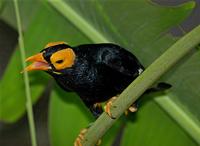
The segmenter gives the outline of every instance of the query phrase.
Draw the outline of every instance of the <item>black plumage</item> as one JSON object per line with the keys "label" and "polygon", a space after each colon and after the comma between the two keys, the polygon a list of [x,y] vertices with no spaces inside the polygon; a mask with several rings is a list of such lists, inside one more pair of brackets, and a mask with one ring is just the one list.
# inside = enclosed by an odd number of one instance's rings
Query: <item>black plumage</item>
{"label": "black plumage", "polygon": [[[53,76],[56,81],[61,88],[68,92],[72,91],[77,93],[85,104],[91,111],[96,118],[102,113],[102,108],[95,104],[106,101],[115,96],[119,94],[136,78],[144,71],[144,68],[135,56],[131,53],[125,49],[117,45],[109,43],[97,44],[88,44],[76,46],[72,47],[65,43],[61,42],[57,43],[52,43],[48,44],[46,48],[41,51],[41,53],[32,56],[27,59],[29,61],[35,61],[37,65],[32,65],[31,67],[27,67],[26,71],[33,70],[44,70],[48,73]],[[166,84],[159,84],[163,89],[171,87],[167,84]],[[66,63],[66,60],[70,60],[71,58],[71,62]],[[69,66],[63,68],[63,64]],[[41,67],[34,67],[38,65],[38,61],[40,66]],[[66,53],[71,53],[71,55],[68,54],[68,59]],[[48,64],[49,68],[43,64]],[[158,90],[155,87],[154,90]],[[63,50],[65,50],[63,54]]]}
{"label": "black plumage", "polygon": [[[120,93],[144,70],[144,68],[135,56],[123,48],[117,45],[108,43],[106,44],[90,44],[82,45],[74,47],[71,47],[75,53],[76,57],[74,65],[70,68],[65,69],[61,70],[62,74],[56,74],[50,71],[49,73],[54,77],[56,81],[64,90],[69,91],[73,91],[77,93],[81,98],[86,105],[94,112],[92,108],[95,103],[103,102]],[[59,45],[53,48],[47,48],[44,55],[45,59],[49,61],[49,57],[56,51],[70,46],[60,47]]]}

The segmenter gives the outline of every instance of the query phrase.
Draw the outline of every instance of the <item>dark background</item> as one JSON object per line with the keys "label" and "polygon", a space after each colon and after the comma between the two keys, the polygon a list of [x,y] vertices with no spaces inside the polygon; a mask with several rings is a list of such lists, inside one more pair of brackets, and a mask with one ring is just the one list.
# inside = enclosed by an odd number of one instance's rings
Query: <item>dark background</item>
{"label": "dark background", "polygon": [[[11,146],[15,145],[20,146],[27,146],[31,145],[30,142],[29,129],[27,119],[27,117],[25,116],[15,124],[6,124],[2,122],[0,122],[0,146]],[[5,24],[0,18],[0,80],[2,76],[6,66],[13,51],[13,50],[17,44],[17,38],[18,36],[17,31],[12,28],[9,25]],[[38,140],[40,146],[49,146],[48,131],[47,123],[48,101],[49,94],[48,89],[52,87],[49,86],[43,94],[39,101],[34,105],[34,112],[37,136]],[[195,9],[194,9],[192,13],[181,25],[185,31],[189,31],[200,23],[200,0],[196,0],[197,4]],[[157,0],[155,1],[163,5],[174,5],[182,3],[187,1],[189,0]],[[181,31],[175,28],[174,27],[171,31],[172,34],[178,36],[182,36]],[[113,146],[117,146],[119,142],[120,138],[120,132],[116,141],[113,145]]]}

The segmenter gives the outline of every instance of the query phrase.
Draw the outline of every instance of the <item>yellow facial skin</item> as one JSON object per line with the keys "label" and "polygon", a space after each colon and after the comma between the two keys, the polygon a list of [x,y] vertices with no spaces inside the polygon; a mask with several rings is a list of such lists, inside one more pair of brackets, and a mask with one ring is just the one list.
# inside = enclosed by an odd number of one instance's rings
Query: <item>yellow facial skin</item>
{"label": "yellow facial skin", "polygon": [[64,49],[54,53],[50,58],[50,60],[53,65],[56,69],[56,70],[60,70],[72,67],[74,65],[75,57],[76,57],[74,51],[72,49],[68,48],[66,49]]}

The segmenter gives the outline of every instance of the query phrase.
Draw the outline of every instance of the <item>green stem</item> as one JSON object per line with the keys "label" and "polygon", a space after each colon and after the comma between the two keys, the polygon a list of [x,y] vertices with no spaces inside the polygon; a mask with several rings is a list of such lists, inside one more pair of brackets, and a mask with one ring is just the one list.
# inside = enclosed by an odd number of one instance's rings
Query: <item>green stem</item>
{"label": "green stem", "polygon": [[114,123],[124,112],[127,108],[143,94],[146,89],[150,86],[156,81],[167,71],[174,65],[183,57],[192,50],[192,48],[196,46],[200,41],[200,26],[198,26],[179,40],[149,66],[137,79],[132,82],[114,102],[112,108],[111,106],[111,111],[113,116],[117,118],[116,119],[112,119],[105,113],[102,114],[89,129],[85,136],[85,138],[82,142],[83,146],[91,146],[95,144],[105,133]]}
{"label": "green stem", "polygon": [[[33,112],[32,107],[31,95],[28,75],[26,71],[25,71],[23,75],[24,77],[25,88],[26,96],[26,105],[28,117],[30,131],[31,139],[32,146],[37,146],[36,136],[34,120]],[[17,24],[19,36],[18,41],[19,41],[19,45],[21,56],[22,67],[24,68],[26,67],[25,58],[24,41],[22,33],[22,28],[20,17],[18,4],[17,0],[14,0],[15,14],[16,14]]]}

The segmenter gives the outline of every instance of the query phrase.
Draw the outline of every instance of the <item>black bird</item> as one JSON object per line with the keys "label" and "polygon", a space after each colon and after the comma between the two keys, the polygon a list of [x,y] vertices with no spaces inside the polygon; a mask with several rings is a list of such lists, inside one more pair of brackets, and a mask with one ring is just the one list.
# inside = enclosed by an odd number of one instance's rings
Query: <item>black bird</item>
{"label": "black bird", "polygon": [[[85,104],[88,107],[95,117],[97,117],[102,113],[102,109],[99,103],[109,100],[118,95],[135,79],[144,71],[144,68],[138,60],[133,54],[129,52],[125,49],[117,45],[109,43],[95,44],[88,44],[76,46],[73,47],[64,42],[56,42],[47,44],[43,50],[39,53],[30,57],[25,60],[34,62],[26,68],[25,71],[36,70],[43,70],[52,75],[60,87],[67,91],[72,91],[77,93]],[[160,87],[165,89],[171,86],[165,83],[161,83]],[[111,102],[108,102],[107,106],[106,111],[110,116],[112,116],[109,109]],[[133,109],[134,112],[134,106],[129,110]]]}

